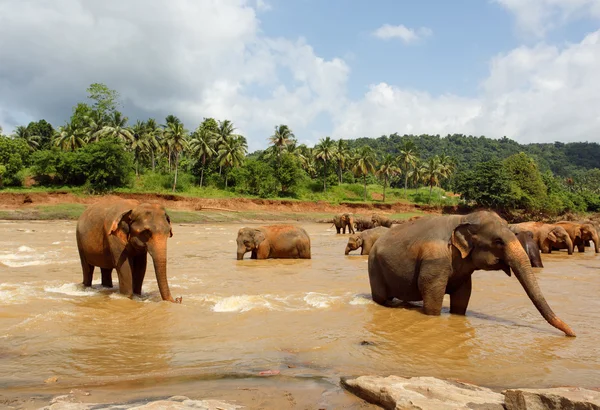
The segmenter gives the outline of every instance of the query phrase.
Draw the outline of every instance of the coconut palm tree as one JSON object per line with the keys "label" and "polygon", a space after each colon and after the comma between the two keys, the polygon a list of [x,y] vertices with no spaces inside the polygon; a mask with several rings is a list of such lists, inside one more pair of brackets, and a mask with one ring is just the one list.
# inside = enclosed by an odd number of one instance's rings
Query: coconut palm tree
{"label": "coconut palm tree", "polygon": [[328,163],[332,161],[335,157],[335,141],[328,136],[324,138],[320,139],[319,143],[314,147],[313,152],[315,159],[322,160],[324,165],[323,178],[323,184],[324,192],[326,192],[326,183]]}
{"label": "coconut palm tree", "polygon": [[339,139],[336,144],[335,149],[335,159],[337,163],[338,167],[338,175],[339,183],[342,184],[342,177],[343,171],[347,163],[350,158],[350,153],[348,145],[348,142],[342,139]]}
{"label": "coconut palm tree", "polygon": [[411,171],[416,165],[418,158],[415,145],[412,141],[406,141],[403,146],[398,157],[398,162],[401,170],[405,177],[405,182],[404,186],[405,190],[405,198],[407,198],[407,193],[408,181],[409,175]]}
{"label": "coconut palm tree", "polygon": [[85,145],[85,132],[80,128],[74,127],[71,123],[67,122],[64,126],[60,127],[55,135],[54,141],[54,145],[57,146],[66,151],[74,151],[79,148]]}
{"label": "coconut palm tree", "polygon": [[12,137],[16,139],[20,139],[24,140],[27,144],[30,150],[33,151],[38,148],[39,144],[40,138],[39,136],[33,135],[29,132],[28,128],[24,126],[17,126],[13,132]]}
{"label": "coconut palm tree", "polygon": [[[241,166],[247,152],[247,143],[245,138],[239,135],[229,135],[220,145],[218,153],[218,159],[220,167],[232,168]],[[225,189],[228,185],[228,172],[225,175]]]}
{"label": "coconut palm tree", "polygon": [[433,186],[438,186],[440,179],[443,175],[444,170],[440,163],[439,156],[435,156],[430,158],[425,162],[424,171],[424,179],[430,188],[429,192],[429,196],[428,203],[431,199],[432,190]]}
{"label": "coconut palm tree", "polygon": [[281,162],[281,156],[284,149],[295,142],[295,136],[292,131],[287,125],[282,124],[275,127],[274,135],[271,135],[268,139],[271,145],[275,147],[275,149],[278,161],[279,166]]}
{"label": "coconut palm tree", "polygon": [[380,177],[383,177],[383,202],[387,201],[386,200],[386,188],[388,184],[389,179],[400,172],[400,168],[396,166],[396,159],[393,155],[388,153],[382,159],[376,172]]}
{"label": "coconut palm tree", "polygon": [[92,110],[92,111],[84,117],[85,124],[86,142],[98,141],[102,137],[103,133],[104,126],[108,124],[105,123],[105,119],[102,113],[96,110]]}
{"label": "coconut palm tree", "polygon": [[162,130],[157,123],[155,119],[151,118],[146,121],[145,132],[145,137],[144,137],[147,142],[146,148],[150,154],[151,158],[152,167],[152,171],[155,171],[155,163],[156,155],[160,146],[161,139],[162,135]]}
{"label": "coconut palm tree", "polygon": [[143,121],[137,120],[133,127],[131,128],[132,138],[130,145],[130,147],[134,154],[135,172],[137,177],[139,178],[139,163],[141,158],[148,150],[148,142],[146,138],[146,125]]}
{"label": "coconut palm tree", "polygon": [[[218,126],[216,132],[216,145],[220,151],[222,144],[228,144],[230,141],[229,137],[242,137],[234,133],[235,127],[230,120],[222,120],[224,121],[219,121]],[[219,160],[219,176],[222,172],[222,166]],[[225,151],[229,148],[225,147]]]}
{"label": "coconut palm tree", "polygon": [[191,136],[190,144],[190,148],[194,155],[200,158],[202,165],[200,184],[201,188],[203,185],[203,177],[207,159],[209,159],[216,155],[216,151],[214,148],[216,140],[215,134],[201,124]]}
{"label": "coconut palm tree", "polygon": [[415,195],[417,194],[418,188],[420,183],[423,182],[425,169],[419,162],[416,162],[414,167],[411,170],[409,174],[409,179],[414,186],[415,188]]}
{"label": "coconut palm tree", "polygon": [[119,111],[113,111],[110,115],[107,124],[101,129],[100,133],[100,137],[113,137],[121,140],[127,143],[131,143],[133,139],[133,136],[127,125],[128,118],[123,116]]}
{"label": "coconut palm tree", "polygon": [[168,122],[167,127],[164,133],[170,150],[174,158],[175,173],[172,191],[175,192],[176,188],[178,173],[178,166],[180,153],[189,147],[187,139],[188,131],[184,127],[183,123],[179,122]]}
{"label": "coconut palm tree", "polygon": [[367,194],[366,176],[375,172],[376,165],[376,161],[374,152],[373,148],[365,145],[358,150],[355,157],[353,166],[353,170],[356,175],[363,178],[364,190],[364,199],[366,202]]}

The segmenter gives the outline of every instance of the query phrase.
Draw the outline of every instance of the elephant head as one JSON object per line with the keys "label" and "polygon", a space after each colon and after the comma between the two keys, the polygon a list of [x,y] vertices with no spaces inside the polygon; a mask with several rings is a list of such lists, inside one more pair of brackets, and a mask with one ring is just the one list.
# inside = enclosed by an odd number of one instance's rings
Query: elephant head
{"label": "elephant head", "polygon": [[167,277],[167,239],[173,236],[170,218],[162,205],[153,203],[143,203],[123,213],[118,218],[113,221],[110,234],[115,234],[119,229],[127,234],[128,245],[138,251],[146,251],[151,255],[153,262],[161,298],[168,301],[175,302],[170,292]]}
{"label": "elephant head", "polygon": [[491,215],[487,212],[476,212],[465,217],[464,222],[457,226],[451,234],[450,243],[456,250],[453,264],[459,266],[463,263],[470,264],[477,270],[503,270],[509,277],[512,270],[532,302],[541,314],[549,323],[569,336],[576,336],[570,327],[556,316],[546,301],[539,287],[531,266],[529,258],[525,251],[513,232],[509,228],[505,221],[495,214]]}
{"label": "elephant head", "polygon": [[238,231],[237,242],[237,260],[242,260],[246,252],[252,252],[252,258],[256,258],[256,252],[259,246],[265,239],[265,235],[261,230],[252,228],[243,228]]}
{"label": "elephant head", "polygon": [[357,249],[361,247],[363,242],[362,236],[359,234],[355,235],[351,235],[348,240],[348,243],[345,250],[345,255],[348,255],[350,251],[356,250]]}
{"label": "elephant head", "polygon": [[598,230],[596,228],[593,223],[585,222],[581,224],[580,230],[581,234],[581,238],[584,242],[584,243],[591,240],[594,244],[595,252],[598,253],[600,252],[599,246],[600,246]]}
{"label": "elephant head", "polygon": [[571,238],[566,230],[562,227],[558,225],[553,225],[551,229],[548,231],[547,238],[549,240],[553,243],[565,243],[567,247],[569,256],[573,254],[574,244]]}

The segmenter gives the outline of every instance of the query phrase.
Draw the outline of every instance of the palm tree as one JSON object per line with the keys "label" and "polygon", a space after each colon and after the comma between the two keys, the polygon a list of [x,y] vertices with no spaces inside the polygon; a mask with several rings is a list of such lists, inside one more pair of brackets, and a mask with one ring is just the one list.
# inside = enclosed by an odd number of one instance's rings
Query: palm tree
{"label": "palm tree", "polygon": [[[237,135],[229,135],[220,145],[218,153],[218,160],[221,167],[231,168],[241,166],[244,160],[247,149],[247,143],[244,137]],[[227,188],[228,182],[228,172],[225,175],[225,188]]]}
{"label": "palm tree", "polygon": [[40,136],[32,135],[29,131],[26,126],[17,126],[14,131],[12,135],[13,138],[20,139],[24,140],[27,144],[30,150],[33,151],[39,146]]}
{"label": "palm tree", "polygon": [[[226,142],[230,140],[229,137],[242,137],[234,133],[235,127],[230,120],[224,120],[219,122],[216,132],[216,145],[220,151],[222,145],[228,143]],[[222,172],[222,166],[219,160],[220,167],[219,165],[219,176]],[[227,146],[225,149],[228,150]]]}
{"label": "palm tree", "polygon": [[456,167],[456,165],[453,159],[449,156],[445,154],[441,154],[439,157],[440,164],[441,168],[442,177],[443,179],[447,179],[451,176],[454,171]]}
{"label": "palm tree", "polygon": [[121,140],[127,143],[131,143],[133,139],[133,136],[131,132],[127,127],[128,118],[123,116],[119,111],[115,111],[110,114],[108,121],[108,124],[103,127],[100,132],[100,137],[113,137]]}
{"label": "palm tree", "polygon": [[147,142],[147,146],[146,147],[151,156],[152,167],[152,171],[155,171],[155,158],[157,150],[160,148],[160,141],[162,133],[162,130],[157,123],[155,119],[151,118],[146,121],[145,133],[145,137],[144,137]]}
{"label": "palm tree", "polygon": [[190,147],[195,156],[201,157],[202,168],[201,172],[200,187],[203,187],[203,176],[207,159],[209,159],[217,153],[214,148],[215,142],[215,135],[208,129],[201,124],[191,136]]}
{"label": "palm tree", "polygon": [[398,159],[399,164],[401,170],[405,177],[405,182],[404,186],[405,190],[405,199],[408,199],[407,194],[408,180],[411,169],[415,168],[418,158],[415,145],[411,140],[405,142],[400,152]]}
{"label": "palm tree", "polygon": [[188,147],[188,143],[187,139],[188,133],[181,122],[168,122],[165,132],[165,138],[168,144],[170,151],[174,157],[175,173],[172,191],[175,192],[176,188],[178,172],[179,154]]}
{"label": "palm tree", "polygon": [[415,194],[417,194],[419,183],[423,182],[425,169],[419,162],[416,162],[414,167],[411,170],[409,174],[409,179],[414,186],[415,188]]}
{"label": "palm tree", "polygon": [[79,148],[85,145],[85,134],[83,130],[79,128],[73,126],[71,123],[67,122],[64,126],[60,127],[55,136],[54,140],[54,144],[64,150],[69,151],[74,151]]}
{"label": "palm tree", "polygon": [[287,125],[282,124],[278,126],[275,126],[275,130],[273,135],[268,138],[269,142],[274,146],[277,154],[278,165],[280,165],[282,151],[290,145],[295,143],[295,136],[292,131]]}
{"label": "palm tree", "polygon": [[376,162],[374,151],[370,146],[365,145],[358,150],[353,167],[354,174],[358,176],[362,176],[364,185],[364,200],[366,201],[367,196],[366,177],[368,175],[375,172]]}
{"label": "palm tree", "polygon": [[105,124],[105,119],[102,113],[96,110],[92,110],[89,114],[84,117],[85,123],[86,121],[85,131],[87,135],[86,138],[87,142],[96,141],[101,138]]}
{"label": "palm tree", "polygon": [[322,160],[324,164],[323,179],[323,184],[324,192],[326,192],[327,163],[334,159],[335,151],[335,141],[328,136],[327,137],[320,139],[319,143],[314,147],[313,152],[316,159]]}
{"label": "palm tree", "polygon": [[337,142],[335,149],[335,159],[338,165],[338,173],[339,183],[342,184],[342,174],[345,166],[350,157],[350,154],[348,146],[348,142],[340,138]]}
{"label": "palm tree", "polygon": [[400,172],[400,169],[396,165],[396,160],[393,155],[388,153],[383,158],[380,163],[377,173],[378,175],[383,177],[384,181],[383,188],[383,202],[387,201],[386,200],[386,188],[388,184],[388,180],[396,174]]}
{"label": "palm tree", "polygon": [[438,156],[430,157],[426,162],[424,168],[424,179],[430,188],[429,192],[429,196],[428,203],[431,199],[432,189],[434,185],[437,186],[442,176],[444,171],[442,167]]}
{"label": "palm tree", "polygon": [[140,178],[139,177],[139,165],[140,159],[147,150],[148,141],[146,139],[146,124],[138,119],[131,129],[133,139],[132,139],[130,147],[134,154],[135,169],[136,177]]}

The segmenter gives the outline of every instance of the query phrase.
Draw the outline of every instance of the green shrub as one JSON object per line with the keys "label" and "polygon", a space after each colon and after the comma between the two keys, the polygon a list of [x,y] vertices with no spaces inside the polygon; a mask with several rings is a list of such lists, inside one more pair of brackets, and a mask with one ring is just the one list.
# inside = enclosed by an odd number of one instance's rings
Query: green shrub
{"label": "green shrub", "polygon": [[114,138],[107,138],[88,145],[77,151],[78,156],[77,160],[80,163],[86,178],[86,186],[93,192],[102,192],[114,188],[126,186],[130,181],[133,168],[133,163],[132,154],[126,151],[123,143]]}

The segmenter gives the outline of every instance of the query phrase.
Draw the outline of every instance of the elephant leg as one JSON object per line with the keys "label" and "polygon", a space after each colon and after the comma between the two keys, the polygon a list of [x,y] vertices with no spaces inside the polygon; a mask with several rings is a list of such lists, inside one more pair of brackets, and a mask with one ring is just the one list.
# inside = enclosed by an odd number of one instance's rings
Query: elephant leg
{"label": "elephant leg", "polygon": [[374,302],[380,305],[388,307],[391,306],[391,302],[393,298],[388,296],[388,291],[387,286],[385,282],[382,277],[376,277],[369,275],[371,291],[372,298]]}
{"label": "elephant leg", "polygon": [[143,253],[132,258],[133,262],[132,271],[132,277],[133,293],[137,295],[142,295],[142,286],[144,279],[146,271],[147,263],[147,253]]}
{"label": "elephant leg", "polygon": [[257,259],[257,253],[256,249],[255,249],[251,251],[251,259]]}
{"label": "elephant leg", "polygon": [[449,273],[445,267],[439,266],[439,263],[423,261],[421,267],[419,275],[418,285],[423,301],[423,312],[427,315],[440,315],[447,284]]}
{"label": "elephant leg", "polygon": [[361,251],[361,255],[369,255],[372,244],[368,243],[365,243],[363,239],[362,249]]}
{"label": "elephant leg", "polygon": [[259,246],[256,250],[256,259],[267,259],[269,256],[270,250],[270,246],[267,242],[267,240],[264,240]]}
{"label": "elephant leg", "polygon": [[582,242],[577,245],[578,252],[581,253],[585,252],[585,244]]}
{"label": "elephant leg", "polygon": [[83,273],[83,284],[85,287],[89,287],[92,285],[94,266],[89,264],[83,260],[81,260],[82,269]]}
{"label": "elephant leg", "polygon": [[101,268],[102,284],[103,287],[113,288],[112,275],[112,268]]}
{"label": "elephant leg", "polygon": [[110,235],[108,240],[113,260],[114,265],[117,271],[119,283],[119,292],[129,297],[133,296],[132,283],[132,260],[128,257],[126,245],[121,242],[121,240],[113,235]]}
{"label": "elephant leg", "polygon": [[342,227],[338,227],[336,224],[336,228],[337,234],[340,234],[341,228]]}
{"label": "elephant leg", "polygon": [[465,315],[470,298],[472,287],[471,276],[464,283],[450,295],[450,313],[454,314]]}
{"label": "elephant leg", "polygon": [[300,242],[299,242],[297,246],[298,258],[303,259],[311,259],[311,254],[310,245],[306,243]]}

